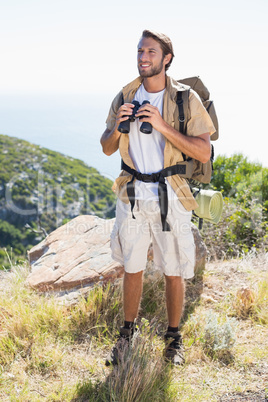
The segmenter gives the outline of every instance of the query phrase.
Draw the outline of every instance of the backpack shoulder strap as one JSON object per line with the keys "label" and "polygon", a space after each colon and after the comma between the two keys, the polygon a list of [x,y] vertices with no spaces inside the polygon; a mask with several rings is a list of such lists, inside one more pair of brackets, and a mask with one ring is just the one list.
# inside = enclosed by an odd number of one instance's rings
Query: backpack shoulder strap
{"label": "backpack shoulder strap", "polygon": [[189,97],[190,87],[186,86],[182,86],[182,88],[181,89],[177,91],[176,103],[178,107],[178,108],[175,109],[174,124],[176,129],[180,132],[184,134],[186,134],[187,124],[187,122],[189,118],[189,112],[188,108],[189,102]]}

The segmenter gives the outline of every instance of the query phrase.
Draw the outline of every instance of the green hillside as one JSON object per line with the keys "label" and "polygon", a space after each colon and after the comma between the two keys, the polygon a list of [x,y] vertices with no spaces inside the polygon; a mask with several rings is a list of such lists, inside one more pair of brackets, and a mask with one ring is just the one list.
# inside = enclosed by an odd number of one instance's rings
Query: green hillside
{"label": "green hillside", "polygon": [[25,256],[26,249],[37,243],[44,238],[45,232],[49,233],[62,224],[80,214],[95,214],[101,217],[109,218],[114,216],[115,204],[115,196],[111,189],[112,181],[100,175],[98,171],[81,161],[14,137],[0,135],[0,267],[6,255],[4,248],[7,248],[9,254],[20,256]]}

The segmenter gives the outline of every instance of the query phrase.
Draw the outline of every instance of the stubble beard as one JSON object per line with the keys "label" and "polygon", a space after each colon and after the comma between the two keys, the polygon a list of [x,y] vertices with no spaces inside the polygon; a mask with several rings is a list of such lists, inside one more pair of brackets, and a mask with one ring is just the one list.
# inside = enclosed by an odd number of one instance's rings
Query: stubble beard
{"label": "stubble beard", "polygon": [[139,73],[142,78],[149,78],[157,75],[161,73],[163,69],[163,58],[162,60],[158,66],[155,66],[150,69],[151,70],[145,71],[141,71],[139,67],[138,65],[138,67]]}

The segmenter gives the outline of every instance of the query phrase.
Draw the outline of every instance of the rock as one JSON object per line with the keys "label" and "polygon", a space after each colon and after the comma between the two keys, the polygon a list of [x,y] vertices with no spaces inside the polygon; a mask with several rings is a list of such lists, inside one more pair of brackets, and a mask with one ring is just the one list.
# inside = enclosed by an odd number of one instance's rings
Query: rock
{"label": "rock", "polygon": [[118,263],[111,259],[110,246],[110,235],[115,219],[107,220],[90,215],[82,215],[77,217],[55,230],[45,239],[40,243],[32,248],[28,253],[28,257],[31,265],[31,272],[26,280],[31,287],[42,291],[72,289],[81,287],[98,282],[103,282],[123,276],[123,267]]}
{"label": "rock", "polygon": [[[83,294],[96,283],[103,283],[123,277],[123,267],[118,263],[112,260],[110,249],[110,234],[114,224],[114,219],[105,220],[91,215],[82,215],[73,219],[66,224],[60,227],[47,236],[42,242],[35,246],[28,252],[28,256],[31,267],[31,272],[27,279],[29,286],[42,292],[52,291],[56,291],[59,297],[72,291],[74,297],[77,298],[79,294]],[[205,267],[206,249],[199,232],[193,224],[192,229],[194,236],[196,247],[196,263],[195,272],[198,272]],[[150,275],[154,273],[153,264],[153,254],[151,246],[148,252],[148,259],[147,270]]]}
{"label": "rock", "polygon": [[191,226],[192,232],[194,237],[195,247],[196,245],[195,256],[196,258],[194,271],[196,275],[197,274],[200,273],[205,267],[206,260],[207,254],[207,248],[204,242],[203,241],[199,231],[197,227],[192,223]]}

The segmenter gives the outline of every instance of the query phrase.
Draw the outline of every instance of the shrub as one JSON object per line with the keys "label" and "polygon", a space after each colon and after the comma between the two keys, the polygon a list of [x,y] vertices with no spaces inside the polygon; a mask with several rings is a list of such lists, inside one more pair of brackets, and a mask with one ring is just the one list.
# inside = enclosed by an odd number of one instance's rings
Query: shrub
{"label": "shrub", "polygon": [[235,330],[236,324],[234,319],[226,319],[225,323],[220,323],[217,314],[210,310],[207,314],[206,319],[206,323],[204,329],[204,334],[202,340],[204,348],[208,355],[219,358],[231,353],[231,350],[235,343],[236,339],[236,334]]}
{"label": "shrub", "polygon": [[255,201],[251,200],[244,202],[240,202],[234,203],[230,198],[225,198],[223,211],[221,221],[216,225],[206,221],[204,221],[203,229],[201,233],[209,253],[209,258],[216,259],[235,257],[238,257],[244,253],[246,253],[253,249],[260,251],[266,251],[268,246],[268,223],[263,213],[263,209],[262,205]]}
{"label": "shrub", "polygon": [[221,221],[216,225],[204,221],[203,237],[209,250],[209,257],[216,258],[237,257],[256,248],[259,252],[267,250],[268,228],[268,168],[263,168],[260,164],[248,162],[248,159],[241,154],[235,154],[229,158],[222,156],[218,156],[214,163],[214,170],[211,183],[211,187],[216,190],[221,191],[224,197],[224,208]]}

